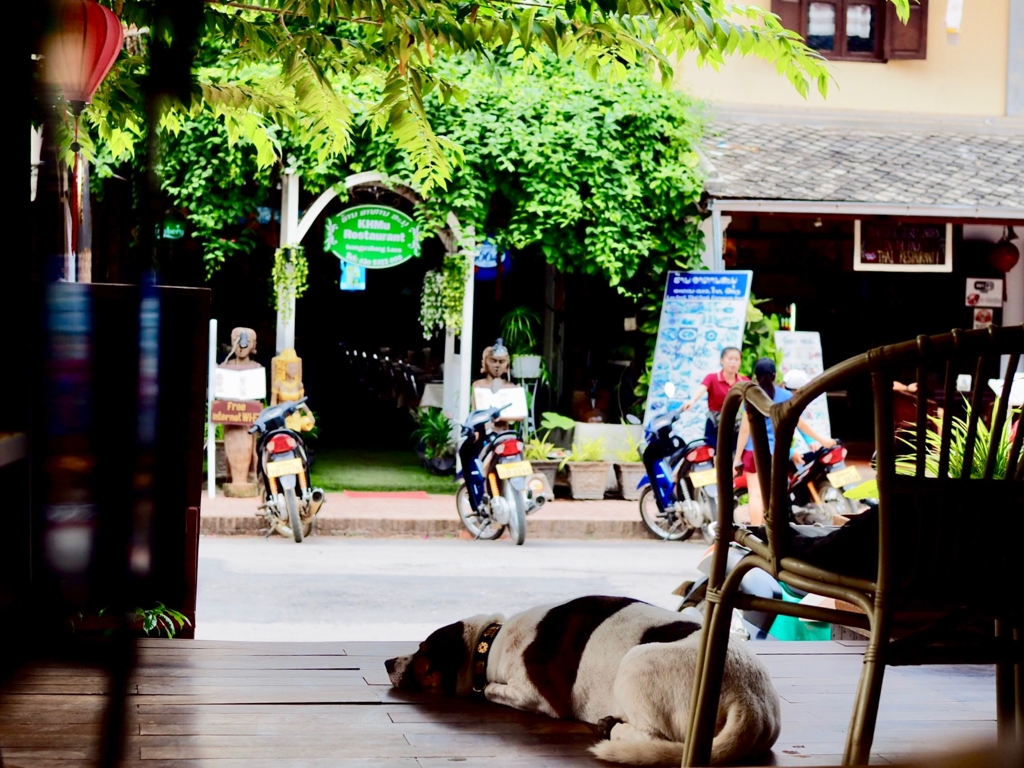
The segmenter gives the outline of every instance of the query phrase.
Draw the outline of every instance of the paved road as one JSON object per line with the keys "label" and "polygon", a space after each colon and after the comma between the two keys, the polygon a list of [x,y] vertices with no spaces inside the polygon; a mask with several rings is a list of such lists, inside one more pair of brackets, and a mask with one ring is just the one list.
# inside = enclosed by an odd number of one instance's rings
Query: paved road
{"label": "paved road", "polygon": [[509,614],[533,605],[589,594],[627,595],[673,609],[679,602],[670,592],[684,580],[696,577],[695,565],[705,548],[704,544],[650,541],[582,541],[534,540],[519,548],[507,541],[477,542],[448,539],[409,540],[313,538],[299,545],[281,538],[205,537],[201,538],[196,638],[229,640],[295,641],[420,640],[437,627],[477,613],[497,611]]}

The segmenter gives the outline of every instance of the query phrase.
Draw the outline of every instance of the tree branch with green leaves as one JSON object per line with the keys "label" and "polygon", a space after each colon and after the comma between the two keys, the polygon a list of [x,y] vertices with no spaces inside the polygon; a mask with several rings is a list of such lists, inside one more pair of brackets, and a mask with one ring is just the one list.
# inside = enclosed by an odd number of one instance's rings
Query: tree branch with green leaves
{"label": "tree branch with green leaves", "polygon": [[[190,103],[165,105],[180,117],[163,121],[163,128],[173,130],[185,114],[193,118],[204,111],[226,120],[232,115],[242,136],[260,147],[259,163],[266,167],[279,152],[275,131],[285,127],[304,137],[322,163],[350,151],[356,111],[368,111],[374,131],[386,131],[413,162],[415,181],[424,194],[434,185],[446,186],[460,158],[459,146],[435,131],[424,100],[433,93],[445,104],[466,94],[434,64],[439,56],[466,55],[487,59],[504,51],[526,68],[539,65],[544,50],[574,62],[596,79],[620,83],[632,68],[658,73],[664,86],[671,85],[675,62],[687,52],[696,52],[698,63],[718,67],[731,55],[754,55],[772,62],[802,95],[815,86],[824,95],[830,80],[825,61],[772,14],[758,7],[713,0],[556,0],[545,2],[422,0],[268,0],[249,3],[208,0],[204,6],[202,39]],[[147,70],[146,32],[154,25],[149,0],[105,0],[134,35],[87,111],[87,123],[120,155],[130,155],[144,132],[145,112],[139,85]],[[357,83],[371,81],[380,86],[373,101],[359,101]],[[909,0],[892,0],[904,20],[909,12]]]}

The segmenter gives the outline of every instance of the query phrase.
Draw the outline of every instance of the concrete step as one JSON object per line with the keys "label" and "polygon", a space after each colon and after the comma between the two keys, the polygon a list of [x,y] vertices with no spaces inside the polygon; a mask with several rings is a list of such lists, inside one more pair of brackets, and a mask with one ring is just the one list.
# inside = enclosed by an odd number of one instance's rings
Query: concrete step
{"label": "concrete step", "polygon": [[[468,537],[455,508],[455,497],[450,495],[432,495],[421,498],[406,498],[383,495],[371,497],[351,497],[342,492],[327,493],[327,499],[317,518],[314,533],[327,536],[400,537]],[[570,539],[617,539],[650,538],[640,518],[637,502],[614,499],[599,501],[575,501],[558,499],[528,517],[527,535],[531,538]],[[263,519],[257,515],[258,500],[227,498],[219,494],[213,501],[204,496],[201,511],[201,532],[205,535],[259,535],[266,531]]]}

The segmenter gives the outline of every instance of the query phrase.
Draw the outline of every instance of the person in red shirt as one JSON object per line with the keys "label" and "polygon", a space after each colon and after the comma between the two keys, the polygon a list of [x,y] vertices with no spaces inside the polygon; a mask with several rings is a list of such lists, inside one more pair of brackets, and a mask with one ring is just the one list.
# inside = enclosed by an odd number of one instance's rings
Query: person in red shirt
{"label": "person in red shirt", "polygon": [[731,387],[740,381],[750,381],[749,377],[737,374],[742,360],[739,348],[727,347],[722,350],[720,358],[721,370],[715,373],[709,373],[697,388],[690,401],[683,406],[683,411],[688,411],[707,393],[709,415],[705,430],[705,439],[713,447],[717,445],[717,435],[721,412],[725,397]]}

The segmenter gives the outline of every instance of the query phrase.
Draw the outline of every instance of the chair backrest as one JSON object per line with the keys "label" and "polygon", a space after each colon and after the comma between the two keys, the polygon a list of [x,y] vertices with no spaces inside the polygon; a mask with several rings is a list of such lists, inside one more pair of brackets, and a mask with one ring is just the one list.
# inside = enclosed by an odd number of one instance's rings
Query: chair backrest
{"label": "chair backrest", "polygon": [[[1011,428],[1021,409],[1009,407],[1009,395],[1024,346],[1024,325],[948,333],[874,349],[831,368],[797,392],[791,400],[775,405],[757,385],[745,385],[741,392],[750,414],[761,413],[774,419],[777,451],[770,454],[764,419],[750,418],[759,481],[766,501],[765,516],[773,570],[789,552],[788,449],[801,414],[813,400],[827,391],[870,385],[873,399],[879,509],[879,526],[877,579],[880,588],[923,593],[936,588],[936,579],[948,582],[949,597],[961,589],[977,590],[978,580],[990,584],[1020,576],[1011,547],[1000,541],[1000,523],[1008,523],[1006,539],[1024,511],[1024,428]],[[916,414],[911,424],[895,415],[893,384],[911,371],[913,376]],[[998,398],[988,382],[998,375],[1002,355],[1007,366],[999,382],[1003,396]],[[970,581],[960,578],[965,571],[971,574]]]}

